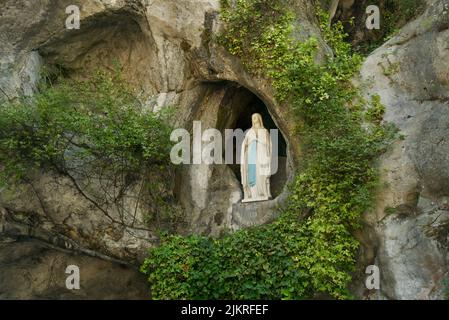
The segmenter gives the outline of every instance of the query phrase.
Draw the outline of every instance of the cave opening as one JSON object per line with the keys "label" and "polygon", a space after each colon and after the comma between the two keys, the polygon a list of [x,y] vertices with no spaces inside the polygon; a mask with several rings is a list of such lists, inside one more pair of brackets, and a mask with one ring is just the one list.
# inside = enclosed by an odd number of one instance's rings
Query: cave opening
{"label": "cave opening", "polygon": [[[278,129],[278,142],[277,146],[278,150],[278,170],[270,179],[271,191],[273,199],[280,195],[287,181],[288,145],[282,133],[269,111],[266,105],[258,96],[248,89],[233,82],[226,83],[226,92],[220,108],[219,122],[222,130],[227,129],[242,129],[244,132],[252,127],[252,114],[259,113],[262,117],[264,127],[269,131],[273,129]],[[233,172],[237,180],[241,183],[241,179],[240,164],[236,164],[237,150],[241,146],[237,146],[237,142],[234,138],[233,149],[233,154],[234,164],[229,165]]]}

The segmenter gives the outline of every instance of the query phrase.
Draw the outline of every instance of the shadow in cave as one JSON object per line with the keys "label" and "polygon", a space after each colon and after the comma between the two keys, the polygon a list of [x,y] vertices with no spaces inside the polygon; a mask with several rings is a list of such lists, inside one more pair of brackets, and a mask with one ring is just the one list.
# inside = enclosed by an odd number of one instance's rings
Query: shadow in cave
{"label": "shadow in cave", "polygon": [[[287,145],[286,141],[269,112],[264,102],[250,90],[231,82],[227,84],[227,90],[220,107],[221,128],[223,132],[226,129],[241,129],[244,131],[252,127],[252,116],[255,112],[261,114],[263,120],[264,126],[267,130],[278,129],[278,170],[276,174],[272,176],[270,180],[272,197],[275,198],[282,192],[287,180]],[[240,164],[229,165],[239,182],[241,183]],[[233,155],[234,163],[236,163],[237,148],[236,143],[236,139],[234,139],[233,148]]]}

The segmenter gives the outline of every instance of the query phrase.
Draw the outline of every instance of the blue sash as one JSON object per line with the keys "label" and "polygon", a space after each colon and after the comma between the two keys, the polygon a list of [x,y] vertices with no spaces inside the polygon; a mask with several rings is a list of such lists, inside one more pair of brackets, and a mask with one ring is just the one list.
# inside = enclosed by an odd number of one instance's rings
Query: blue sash
{"label": "blue sash", "polygon": [[253,140],[250,144],[249,146],[248,155],[248,169],[247,173],[248,185],[253,188],[256,184],[256,173],[257,167],[256,169],[257,157],[257,140]]}

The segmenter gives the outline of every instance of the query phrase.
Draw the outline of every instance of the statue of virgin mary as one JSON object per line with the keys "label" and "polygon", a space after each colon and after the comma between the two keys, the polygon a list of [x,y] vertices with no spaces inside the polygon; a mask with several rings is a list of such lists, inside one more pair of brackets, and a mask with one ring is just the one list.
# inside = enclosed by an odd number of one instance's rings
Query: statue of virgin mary
{"label": "statue of virgin mary", "polygon": [[264,127],[261,115],[257,113],[252,115],[252,128],[248,130],[242,143],[241,156],[241,174],[244,193],[244,198],[241,202],[251,202],[269,200],[271,197],[270,187],[271,165],[271,139],[268,130]]}

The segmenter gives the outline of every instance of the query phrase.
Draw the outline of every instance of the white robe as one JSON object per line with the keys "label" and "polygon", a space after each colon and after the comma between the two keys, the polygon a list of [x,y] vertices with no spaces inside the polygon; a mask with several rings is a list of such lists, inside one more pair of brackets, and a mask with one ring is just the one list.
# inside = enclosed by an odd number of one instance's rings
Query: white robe
{"label": "white robe", "polygon": [[[271,153],[272,155],[271,139],[268,130],[264,128],[257,129],[251,128],[247,133],[242,144],[241,155],[241,171],[242,183],[244,191],[244,197],[243,202],[258,201],[267,200],[271,198],[270,186],[271,166]],[[256,174],[256,185],[252,187],[249,186],[247,174],[248,174],[248,169],[249,147],[253,141],[257,141]]]}

